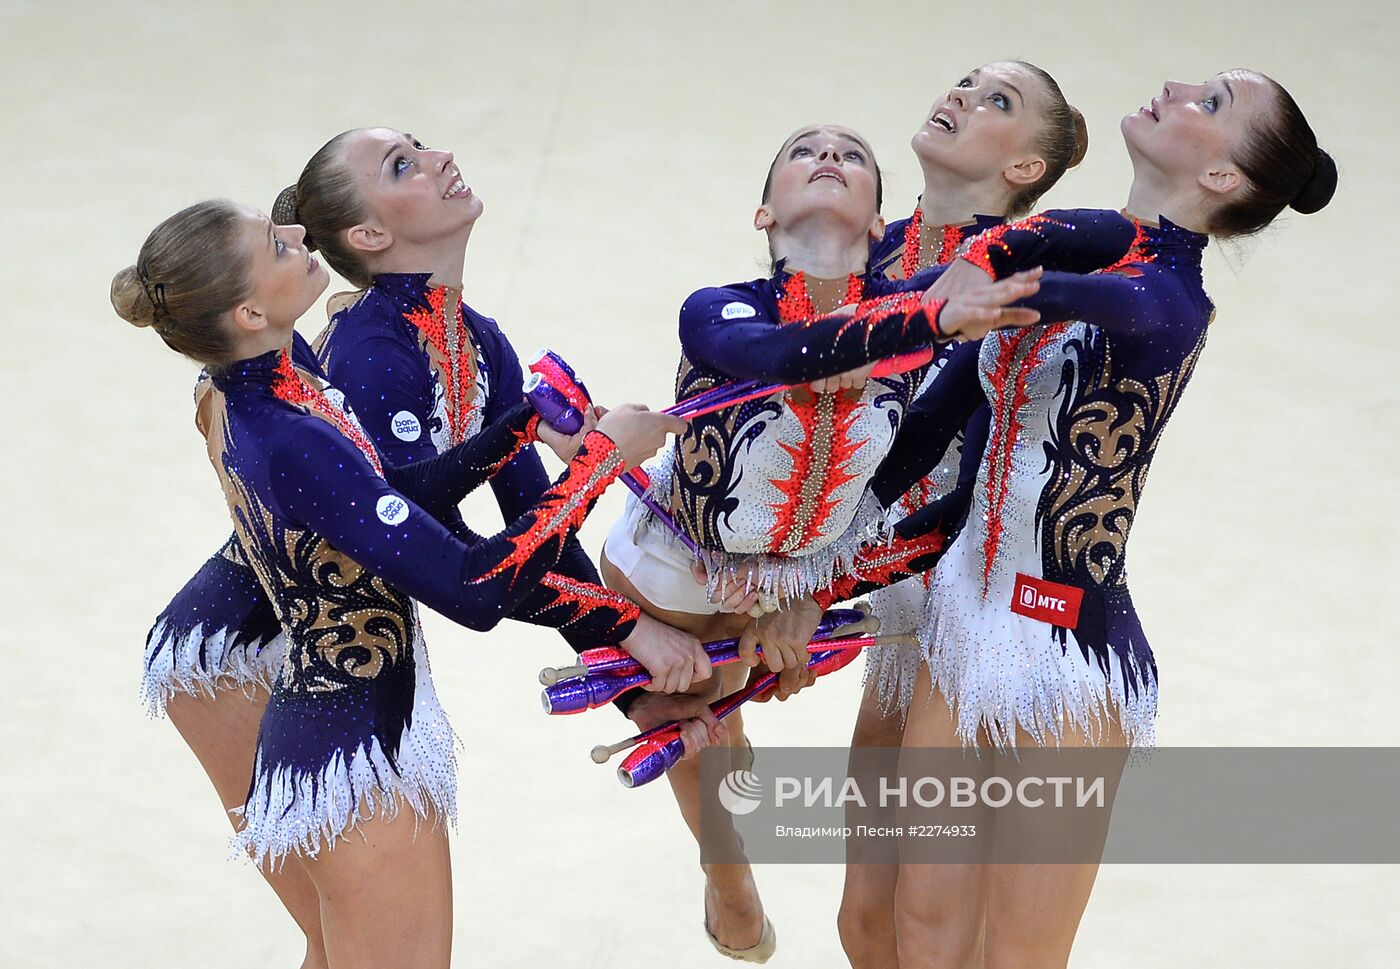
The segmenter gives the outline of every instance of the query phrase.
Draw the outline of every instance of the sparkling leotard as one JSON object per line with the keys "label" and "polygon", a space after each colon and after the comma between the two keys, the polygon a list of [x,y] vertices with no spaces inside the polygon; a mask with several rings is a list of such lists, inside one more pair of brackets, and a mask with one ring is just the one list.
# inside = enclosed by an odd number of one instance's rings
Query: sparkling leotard
{"label": "sparkling leotard", "polygon": [[[342,390],[380,454],[391,464],[402,465],[429,458],[470,437],[523,399],[521,369],[517,355],[495,321],[466,306],[456,288],[431,285],[429,273],[386,274],[376,276],[371,286],[352,304],[336,312],[315,344],[317,356],[332,384]],[[557,568],[543,578],[537,590],[512,613],[512,618],[559,629],[575,650],[621,643],[633,630],[639,610],[633,602],[601,585],[594,567],[575,538],[567,540]],[[522,446],[491,475],[490,484],[506,521],[522,514],[549,486],[543,466],[531,446]],[[443,522],[469,542],[477,538],[454,511]]]}
{"label": "sparkling leotard", "polygon": [[[677,444],[652,467],[652,494],[671,508],[679,526],[708,553],[712,574],[726,564],[752,568],[761,590],[782,597],[805,594],[829,582],[864,542],[880,533],[885,515],[867,493],[867,482],[882,460],[927,367],[869,380],[864,390],[814,394],[804,385],[694,419]],[[922,307],[911,281],[894,282],[867,275],[850,277],[834,305],[859,303],[854,316],[817,317],[804,275],[787,273],[780,264],[774,277],[697,291],[685,301],[680,314],[681,361],[676,382],[678,400],[734,380],[759,379],[798,385],[902,353],[928,348],[940,339],[935,319],[941,307]],[[636,527],[658,527],[637,501],[628,505]]]}
{"label": "sparkling leotard", "polygon": [[1045,319],[1070,321],[991,334],[976,353],[954,353],[937,382],[912,410],[874,490],[890,501],[928,469],[928,442],[950,439],[961,419],[984,398],[992,407],[989,440],[978,471],[966,527],[937,566],[921,635],[934,681],[957,711],[959,732],[970,744],[984,727],[996,743],[1013,743],[1019,726],[1041,743],[1059,736],[1067,724],[1092,735],[1113,715],[1134,744],[1152,744],[1158,669],[1131,602],[1125,571],[1126,544],[1160,435],[1183,392],[1203,345],[1214,309],[1202,285],[1201,256],[1208,239],[1168,222],[1153,226],[1102,210],[1054,211],[981,235],[964,256],[996,277],[1035,265],[1064,267],[1077,272],[1046,272],[1036,302]]}
{"label": "sparkling leotard", "polygon": [[282,625],[288,649],[262,721],[252,783],[236,842],[261,862],[294,851],[313,854],[370,813],[397,811],[404,802],[422,817],[451,817],[455,795],[453,733],[434,695],[421,642],[415,599],[470,628],[488,630],[518,606],[555,565],[566,541],[602,491],[621,472],[622,458],[606,436],[591,433],[559,482],[502,533],[467,545],[433,515],[453,506],[515,448],[529,421],[524,405],[495,429],[434,459],[397,469],[384,465],[352,415],[333,402],[319,373],[296,369],[285,350],[239,362],[216,376],[206,440],[235,524],[235,533]]}

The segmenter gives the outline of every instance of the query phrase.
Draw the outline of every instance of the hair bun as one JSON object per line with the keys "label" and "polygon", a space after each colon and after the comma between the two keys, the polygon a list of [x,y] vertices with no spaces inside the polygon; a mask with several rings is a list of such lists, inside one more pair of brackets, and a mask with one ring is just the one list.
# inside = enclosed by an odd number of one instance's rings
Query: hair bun
{"label": "hair bun", "polygon": [[113,278],[110,290],[110,300],[115,311],[123,319],[136,327],[148,327],[154,325],[156,308],[140,277],[137,267],[133,264],[118,272]]}
{"label": "hair bun", "polygon": [[1071,157],[1066,168],[1074,168],[1082,161],[1086,154],[1089,144],[1089,139],[1087,125],[1082,113],[1072,105],[1068,105],[1074,130],[1075,144]]}
{"label": "hair bun", "polygon": [[1334,195],[1338,178],[1337,168],[1333,159],[1326,151],[1319,147],[1317,151],[1315,168],[1310,178],[1306,181],[1290,204],[1291,208],[1302,214],[1314,213],[1325,207]]}
{"label": "hair bun", "polygon": [[[283,189],[278,195],[272,207],[271,216],[272,221],[278,225],[292,225],[301,223],[298,211],[298,186],[294,184]],[[315,251],[319,248],[308,232],[303,239],[303,246],[309,251]]]}
{"label": "hair bun", "polygon": [[281,190],[276,198],[270,214],[273,222],[278,225],[287,225],[296,224],[300,221],[297,216],[297,186],[293,184]]}

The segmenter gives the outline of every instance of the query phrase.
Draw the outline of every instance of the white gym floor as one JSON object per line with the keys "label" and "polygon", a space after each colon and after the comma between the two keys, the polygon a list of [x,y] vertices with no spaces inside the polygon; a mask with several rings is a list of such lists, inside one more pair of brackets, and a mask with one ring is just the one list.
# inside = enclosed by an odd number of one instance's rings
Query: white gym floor
{"label": "white gym floor", "polygon": [[[229,828],[208,781],[169,723],[147,720],[137,698],[142,642],[153,616],[231,529],[189,406],[195,368],[111,313],[107,285],[158,221],[193,200],[222,195],[266,209],[318,146],[344,128],[382,123],[451,149],[486,208],[467,255],[466,300],[501,323],[523,356],[546,344],[566,355],[601,400],[668,404],[677,356],[676,309],[692,289],[762,275],[766,250],[750,224],[768,162],[787,133],[813,120],[851,124],[871,141],[885,172],[887,218],[908,216],[921,182],[908,142],[932,101],[972,66],[1018,56],[1049,69],[1091,125],[1089,157],[1043,201],[1048,206],[1121,206],[1131,174],[1116,124],[1173,78],[1196,80],[1238,65],[1272,74],[1293,92],[1341,168],[1338,196],[1320,215],[1288,218],[1244,247],[1211,246],[1206,283],[1219,308],[1209,344],[1158,455],[1132,547],[1132,589],[1161,666],[1161,745],[1393,745],[1400,743],[1396,475],[1400,468],[1396,152],[1400,145],[1393,7],[1380,1],[989,4],[760,2],[216,3],[0,0],[4,303],[0,403],[6,429],[0,774],[0,964],[10,967],[288,966],[300,961],[299,933],[248,863],[226,860]],[[587,750],[632,732],[612,710],[552,721],[540,714],[536,671],[568,656],[557,636],[512,623],[484,637],[425,616],[437,687],[462,736],[461,823],[453,844],[458,966],[720,967],[701,931],[701,872],[666,785],[626,792]],[[1105,866],[1071,959],[1077,968],[1394,966],[1400,879],[1392,867]],[[840,867],[759,867],[757,880],[781,939],[774,966],[845,966],[835,929]],[[755,744],[844,745],[861,687],[854,668],[794,699],[749,714]],[[618,488],[592,516],[583,538],[594,553],[623,499]],[[500,520],[486,492],[466,509],[483,529]],[[309,338],[325,323],[319,306],[301,324]]]}

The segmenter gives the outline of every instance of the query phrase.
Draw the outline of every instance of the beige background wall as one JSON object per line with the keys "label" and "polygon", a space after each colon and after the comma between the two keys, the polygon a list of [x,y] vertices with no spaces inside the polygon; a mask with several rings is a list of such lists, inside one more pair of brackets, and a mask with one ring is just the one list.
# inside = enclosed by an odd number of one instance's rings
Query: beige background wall
{"label": "beige background wall", "polygon": [[[851,123],[873,142],[886,173],[888,217],[908,215],[920,182],[907,142],[932,100],[974,65],[1011,55],[1046,66],[1090,120],[1090,155],[1046,200],[1049,205],[1121,205],[1130,175],[1116,125],[1171,77],[1194,80],[1239,64],[1274,74],[1292,90],[1341,166],[1341,192],[1322,215],[1292,218],[1242,250],[1210,252],[1207,283],[1220,309],[1209,347],[1158,457],[1133,552],[1134,593],[1162,665],[1161,743],[1173,745],[1391,745],[1400,741],[1395,714],[1397,392],[1396,87],[1394,10],[1386,2],[1107,4],[412,2],[79,3],[0,0],[4,298],[0,390],[6,433],[1,720],[5,790],[0,802],[0,964],[13,967],[294,965],[299,956],[292,925],[247,865],[224,861],[227,827],[208,783],[168,723],[147,721],[135,698],[142,641],[151,617],[228,532],[227,517],[190,418],[192,367],[109,312],[106,285],[157,221],[186,203],[216,194],[267,207],[315,148],[342,128],[379,122],[451,148],[486,207],[467,258],[468,302],[499,319],[523,355],[546,343],[568,355],[602,399],[666,403],[676,357],[675,309],[691,289],[759,274],[764,248],[749,226],[767,161],[788,131],[812,119]],[[467,742],[455,853],[458,965],[718,966],[700,933],[700,874],[665,785],[630,793],[586,759],[589,746],[631,732],[609,711],[558,722],[539,714],[534,673],[564,650],[557,638],[514,625],[482,638],[428,617],[438,689]],[[1394,868],[1118,867],[1103,871],[1075,952],[1078,967],[1393,965],[1400,891]],[[842,966],[834,927],[839,868],[761,868],[758,878],[783,941],[777,965]],[[844,744],[860,677],[852,671],[789,704],[752,715],[756,743]],[[610,495],[583,535],[595,550],[622,496]],[[489,500],[471,503],[469,519],[497,521]],[[313,337],[324,319],[316,309],[302,326]]]}

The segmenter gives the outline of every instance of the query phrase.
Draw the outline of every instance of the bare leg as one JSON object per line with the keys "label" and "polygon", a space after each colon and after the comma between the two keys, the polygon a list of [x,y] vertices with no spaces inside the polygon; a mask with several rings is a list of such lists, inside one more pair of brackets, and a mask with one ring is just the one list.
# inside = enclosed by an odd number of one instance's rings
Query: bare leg
{"label": "bare leg", "polygon": [[[705,915],[709,931],[723,944],[736,949],[751,948],[761,941],[764,925],[763,909],[749,863],[711,864],[702,866],[706,874]],[[600,571],[605,584],[631,598],[656,619],[697,636],[702,642],[738,636],[747,622],[747,617],[728,614],[700,615],[663,610],[650,604],[603,554],[600,558]],[[666,775],[684,819],[698,845],[700,838],[700,768],[698,758],[690,758],[675,765]],[[712,701],[742,686],[750,671],[740,663],[719,668],[710,679],[692,684],[690,692]],[[746,765],[749,742],[745,736],[741,714],[737,711],[726,719],[726,742],[738,768]]]}
{"label": "bare leg", "polygon": [[[899,868],[897,864],[860,863],[848,853],[844,887],[838,918],[838,928],[843,948],[853,969],[893,969],[899,965],[895,916],[896,888]],[[876,683],[872,680],[865,687],[851,742],[852,749],[901,746],[904,731],[903,720],[898,710],[885,717],[880,709]]]}
{"label": "bare leg", "polygon": [[[985,866],[977,864],[900,864],[895,889],[895,914],[899,968],[904,969],[974,969],[982,964],[982,944],[987,885]],[[942,693],[933,689],[927,666],[921,664],[901,746],[908,752],[923,747],[961,748],[955,722]]]}
{"label": "bare leg", "polygon": [[419,818],[405,805],[393,819],[377,818],[360,824],[345,838],[303,862],[319,892],[330,967],[336,969],[447,969],[450,963],[452,928],[452,892],[449,844],[444,825]]}
{"label": "bare leg", "polygon": [[[1056,969],[1067,965],[1074,939],[1100,866],[1094,864],[1017,864],[988,866],[989,886],[986,920],[986,956],[988,969]],[[1112,763],[1120,772],[1127,756],[1127,743],[1117,720],[1107,725],[1106,733],[1094,742],[1079,731],[1067,726],[1059,746],[1111,748]],[[1022,827],[1014,832],[1006,831],[1005,836],[1021,840],[1038,837],[1035,828]],[[1018,731],[1018,746],[1031,747],[1035,741],[1023,731]],[[1034,825],[1036,815],[1017,814],[1021,825]],[[1095,834],[1100,852],[1106,831],[1107,818],[1103,832]],[[1050,827],[1043,836],[1049,838],[1063,834]],[[1117,774],[1111,779],[1116,789]]]}
{"label": "bare leg", "polygon": [[[258,688],[250,697],[238,689],[219,689],[213,697],[178,694],[167,704],[167,714],[208,774],[226,811],[243,805],[250,785],[259,724],[268,699],[267,692]],[[327,965],[320,915],[320,902],[315,886],[298,860],[292,859],[278,871],[261,872],[305,935],[307,945],[302,969],[324,969]]]}

